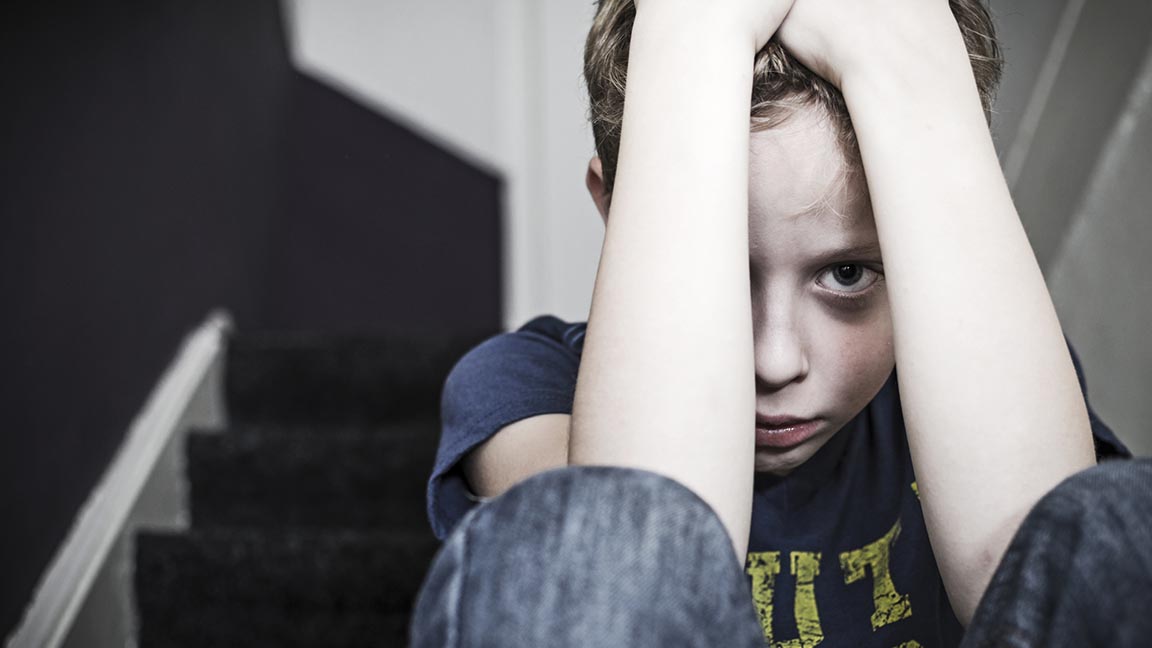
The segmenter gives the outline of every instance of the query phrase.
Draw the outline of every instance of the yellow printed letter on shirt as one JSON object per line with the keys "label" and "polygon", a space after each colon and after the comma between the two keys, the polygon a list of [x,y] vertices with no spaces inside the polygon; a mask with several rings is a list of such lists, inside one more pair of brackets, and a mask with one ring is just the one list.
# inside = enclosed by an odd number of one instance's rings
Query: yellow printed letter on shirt
{"label": "yellow printed letter on shirt", "polygon": [[844,573],[845,583],[853,583],[865,577],[867,568],[871,572],[873,579],[874,611],[870,619],[874,630],[912,615],[911,604],[908,596],[899,594],[896,590],[889,571],[891,549],[901,530],[900,522],[898,518],[891,529],[878,540],[860,549],[841,553],[840,558],[841,568]]}

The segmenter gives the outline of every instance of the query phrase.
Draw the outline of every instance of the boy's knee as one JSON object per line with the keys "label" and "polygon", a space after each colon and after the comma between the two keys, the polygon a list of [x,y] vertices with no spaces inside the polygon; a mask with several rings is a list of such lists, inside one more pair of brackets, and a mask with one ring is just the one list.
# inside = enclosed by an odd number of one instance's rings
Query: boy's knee
{"label": "boy's knee", "polygon": [[1037,509],[1055,512],[1066,510],[1082,516],[1090,516],[1099,513],[1112,514],[1130,511],[1134,515],[1152,511],[1152,459],[1109,460],[1068,477],[1037,503]]}
{"label": "boy's knee", "polygon": [[[584,645],[583,637],[600,637],[609,643],[636,645],[628,638],[639,632],[659,646],[659,638],[683,637],[720,620],[741,619],[755,628],[754,614],[729,537],[716,513],[690,489],[669,478],[647,471],[620,467],[584,466],[558,469],[535,475],[469,512],[447,540],[430,573],[417,608],[417,626],[431,632],[449,632],[461,637],[517,637],[519,641],[504,645]],[[710,639],[697,645],[715,645]]]}
{"label": "boy's knee", "polygon": [[1039,501],[1026,519],[1021,532],[1036,537],[1062,538],[1064,543],[1075,543],[1069,550],[1081,554],[1087,552],[1099,561],[1109,556],[1130,558],[1133,550],[1148,552],[1143,548],[1152,542],[1152,459],[1109,461],[1080,472],[1066,479]]}

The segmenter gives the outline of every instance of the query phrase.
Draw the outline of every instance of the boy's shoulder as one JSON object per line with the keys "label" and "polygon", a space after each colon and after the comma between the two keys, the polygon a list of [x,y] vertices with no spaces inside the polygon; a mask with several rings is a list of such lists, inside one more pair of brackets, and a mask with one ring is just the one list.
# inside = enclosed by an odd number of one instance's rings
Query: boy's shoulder
{"label": "boy's shoulder", "polygon": [[528,335],[539,335],[560,343],[578,354],[582,352],[584,338],[587,326],[587,321],[567,321],[550,314],[544,314],[531,319],[516,330],[513,334]]}

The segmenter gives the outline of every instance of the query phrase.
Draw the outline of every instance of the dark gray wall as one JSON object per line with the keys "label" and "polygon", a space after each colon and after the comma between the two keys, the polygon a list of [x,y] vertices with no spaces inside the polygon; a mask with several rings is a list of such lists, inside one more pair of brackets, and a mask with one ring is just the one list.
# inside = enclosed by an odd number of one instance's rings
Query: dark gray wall
{"label": "dark gray wall", "polygon": [[266,328],[340,331],[493,329],[500,324],[499,180],[473,168],[291,69],[277,2],[202,3],[178,2],[80,3],[8,3],[0,13],[0,254],[0,290],[5,310],[0,322],[0,426],[0,519],[6,522],[0,538],[0,637],[12,632],[41,575],[183,335],[217,305],[231,310],[241,331]]}

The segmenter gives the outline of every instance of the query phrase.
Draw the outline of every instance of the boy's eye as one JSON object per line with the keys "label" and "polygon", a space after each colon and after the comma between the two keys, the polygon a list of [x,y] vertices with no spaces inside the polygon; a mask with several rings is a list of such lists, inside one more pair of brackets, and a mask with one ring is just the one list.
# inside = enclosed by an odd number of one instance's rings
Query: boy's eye
{"label": "boy's eye", "polygon": [[823,287],[836,292],[847,293],[857,293],[865,291],[879,280],[880,274],[874,270],[859,263],[841,263],[826,268],[822,274],[818,282]]}

